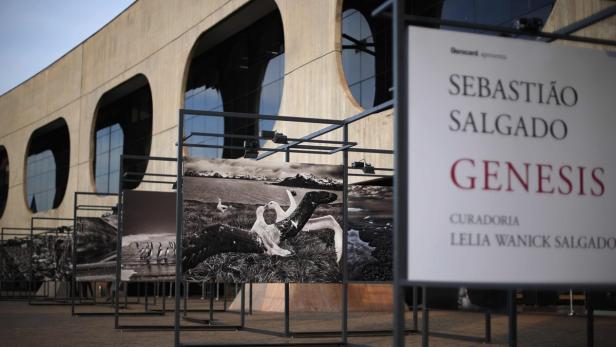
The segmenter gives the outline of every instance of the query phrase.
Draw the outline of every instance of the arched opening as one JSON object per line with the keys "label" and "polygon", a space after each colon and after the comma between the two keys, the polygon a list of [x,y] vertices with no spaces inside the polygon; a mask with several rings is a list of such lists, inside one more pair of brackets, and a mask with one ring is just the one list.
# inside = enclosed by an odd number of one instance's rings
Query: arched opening
{"label": "arched opening", "polygon": [[0,145],[0,218],[2,217],[5,209],[8,197],[9,185],[9,161],[8,154],[5,147]]}
{"label": "arched opening", "polygon": [[[233,15],[213,28],[202,34],[195,44],[189,66],[185,91],[185,108],[189,109],[223,111],[274,115],[278,113],[282,96],[284,73],[284,39],[282,19],[273,0],[250,3]],[[184,125],[185,133],[198,132],[244,135],[258,135],[260,130],[272,130],[274,121],[264,121],[258,122],[253,119],[239,118],[194,117],[186,116]],[[235,158],[244,154],[242,150],[201,148],[192,147],[189,151],[191,155],[203,157],[214,157]],[[190,143],[243,146],[243,139],[211,137],[196,137],[189,139]]]}
{"label": "arched opening", "polygon": [[[95,119],[93,145],[94,153],[93,168],[95,185],[97,193],[117,193],[119,189],[120,167],[120,155],[125,154],[130,155],[149,156],[151,144],[152,126],[152,96],[147,78],[143,75],[138,75],[105,93],[99,101]],[[147,166],[148,160],[126,160],[125,165],[125,172],[130,172],[124,183],[124,189],[133,189],[137,187],[143,178]]]}
{"label": "arched opening", "polygon": [[28,207],[33,213],[45,211],[57,208],[62,201],[65,194],[68,180],[70,157],[70,137],[67,123],[62,117],[34,131],[30,138],[27,151],[26,168],[26,190]]}
{"label": "arched opening", "polygon": [[[347,84],[354,99],[364,108],[370,108],[392,99],[392,43],[391,20],[385,17],[372,17],[371,12],[383,2],[379,0],[343,0],[341,21],[342,63]],[[512,27],[517,18],[537,18],[544,23],[552,10],[555,0],[505,0],[491,1],[469,0],[419,0],[406,2],[410,13],[422,16],[477,23]]]}

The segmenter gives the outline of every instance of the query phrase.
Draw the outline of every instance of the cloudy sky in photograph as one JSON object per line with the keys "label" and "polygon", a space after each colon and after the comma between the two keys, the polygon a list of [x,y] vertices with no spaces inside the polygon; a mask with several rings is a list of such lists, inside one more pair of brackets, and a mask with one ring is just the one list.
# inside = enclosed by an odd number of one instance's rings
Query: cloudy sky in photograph
{"label": "cloudy sky in photograph", "polygon": [[28,79],[49,65],[101,28],[130,5],[134,0],[0,0],[0,96]]}

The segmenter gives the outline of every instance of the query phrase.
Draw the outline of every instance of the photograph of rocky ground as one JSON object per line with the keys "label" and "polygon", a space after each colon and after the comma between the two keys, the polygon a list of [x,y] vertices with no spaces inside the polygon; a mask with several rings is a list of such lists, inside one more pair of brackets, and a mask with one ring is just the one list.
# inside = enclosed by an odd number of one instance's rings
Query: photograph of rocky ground
{"label": "photograph of rocky ground", "polygon": [[4,282],[11,282],[28,281],[32,279],[36,281],[51,280],[62,280],[69,279],[71,275],[71,242],[68,236],[70,232],[69,228],[59,228],[57,234],[52,231],[43,234],[35,235],[30,242],[30,237],[24,238],[5,240],[0,248],[0,280]]}
{"label": "photograph of rocky ground", "polygon": [[110,214],[106,214],[100,217],[78,217],[76,223],[77,228],[76,237],[76,281],[111,281],[115,280],[115,274],[117,235],[117,215]]}
{"label": "photograph of rocky ground", "polygon": [[341,280],[340,266],[342,234],[341,166],[335,166],[262,162],[240,159],[235,160],[215,159],[199,160],[189,159],[186,165],[183,190],[184,211],[183,267],[185,277],[191,280],[204,281],[238,282],[337,282]]}
{"label": "photograph of rocky ground", "polygon": [[390,179],[362,184],[350,185],[349,190],[349,209],[348,213],[349,221],[348,243],[349,251],[349,279],[355,281],[392,281],[393,253],[392,243],[393,239],[393,193]]}

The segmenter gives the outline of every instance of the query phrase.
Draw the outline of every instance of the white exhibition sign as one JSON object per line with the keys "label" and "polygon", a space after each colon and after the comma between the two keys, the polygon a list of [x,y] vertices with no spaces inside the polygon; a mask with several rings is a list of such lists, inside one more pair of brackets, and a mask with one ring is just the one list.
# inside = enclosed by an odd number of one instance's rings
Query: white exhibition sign
{"label": "white exhibition sign", "polygon": [[616,59],[603,52],[523,40],[413,27],[409,27],[409,100],[408,281],[478,284],[509,284],[588,285],[616,284],[616,100]]}

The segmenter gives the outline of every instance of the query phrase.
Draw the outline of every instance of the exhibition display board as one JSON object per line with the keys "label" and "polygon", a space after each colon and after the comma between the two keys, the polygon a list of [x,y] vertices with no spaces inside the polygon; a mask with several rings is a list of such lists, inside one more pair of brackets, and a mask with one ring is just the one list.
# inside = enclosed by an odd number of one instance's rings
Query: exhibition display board
{"label": "exhibition display board", "polygon": [[85,217],[80,216],[76,218],[75,241],[75,279],[77,282],[104,281],[112,282],[115,278],[115,264],[117,229],[117,214],[107,213],[103,213],[98,217],[89,216]]}
{"label": "exhibition display board", "polygon": [[175,257],[176,253],[175,238],[175,227],[176,217],[175,212],[176,196],[174,192],[139,191],[125,190],[123,194],[123,210],[121,244],[121,280],[126,281],[153,282],[172,281],[175,277]]}
{"label": "exhibition display board", "polygon": [[184,166],[183,213],[184,219],[183,252],[183,271],[188,280],[197,281],[237,283],[260,282],[268,283],[283,282],[341,282],[341,270],[339,263],[342,258],[342,166],[265,162],[243,159],[205,159],[187,158]]}
{"label": "exhibition display board", "polygon": [[616,59],[603,52],[490,36],[413,27],[408,28],[408,95],[408,136],[408,246],[407,280],[413,283],[442,283],[574,286],[608,285],[616,283],[616,276],[610,264],[616,262],[616,237],[610,216],[616,203],[611,172],[616,172],[616,163],[611,152],[616,144],[612,131],[616,125],[614,92],[616,85]]}

